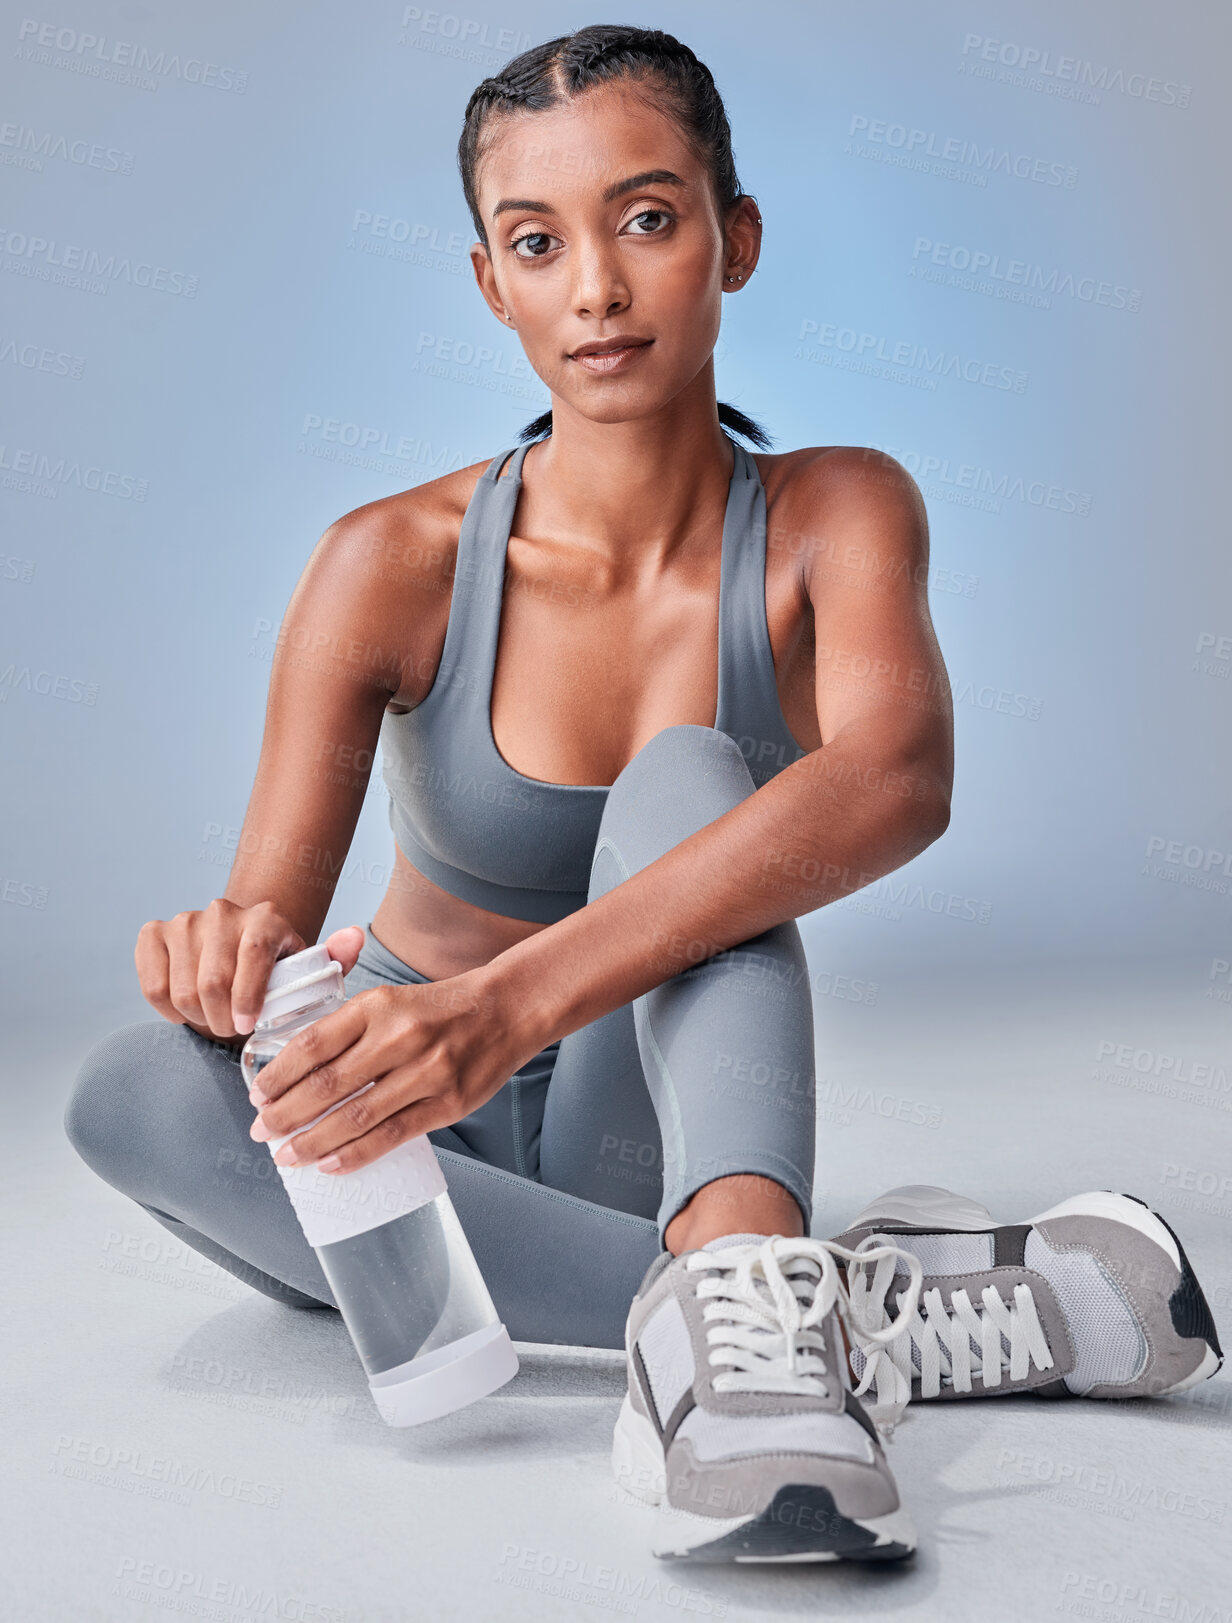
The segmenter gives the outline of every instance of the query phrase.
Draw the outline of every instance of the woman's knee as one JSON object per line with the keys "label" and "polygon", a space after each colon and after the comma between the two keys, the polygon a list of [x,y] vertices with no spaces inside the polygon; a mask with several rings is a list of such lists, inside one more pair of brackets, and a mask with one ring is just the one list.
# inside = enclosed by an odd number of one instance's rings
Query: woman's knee
{"label": "woman's knee", "polygon": [[609,791],[600,822],[587,899],[593,899],[654,860],[746,799],[756,789],[739,746],[726,732],[695,724],[676,724],[653,735],[622,769]]}
{"label": "woman's knee", "polygon": [[63,1112],[63,1127],[68,1140],[86,1163],[116,1187],[123,1187],[129,1169],[148,1164],[152,1141],[170,1112],[177,1113],[176,1096],[186,1100],[209,1066],[228,1063],[226,1056],[208,1040],[187,1028],[161,1019],[134,1023],[107,1033],[88,1050],[78,1069]]}
{"label": "woman's knee", "polygon": [[659,730],[634,754],[618,776],[613,789],[624,780],[640,780],[649,775],[660,778],[667,772],[673,782],[698,777],[712,777],[717,773],[729,775],[742,798],[755,787],[739,744],[728,734],[720,729],[699,724],[675,724]]}

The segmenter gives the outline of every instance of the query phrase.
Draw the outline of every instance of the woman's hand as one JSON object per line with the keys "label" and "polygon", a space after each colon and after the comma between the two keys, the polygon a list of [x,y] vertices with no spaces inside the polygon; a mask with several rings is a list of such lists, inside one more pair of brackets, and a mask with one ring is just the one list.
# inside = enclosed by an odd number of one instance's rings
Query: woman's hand
{"label": "woman's hand", "polygon": [[[141,926],[134,954],[142,994],[161,1016],[173,1023],[184,1024],[211,1040],[242,1044],[260,1012],[271,969],[276,961],[308,946],[292,925],[267,901],[245,908],[219,897],[202,910],[181,912],[169,921],[153,920]],[[364,931],[353,925],[335,932],[323,943],[349,974],[363,945]]]}
{"label": "woman's hand", "polygon": [[[283,1146],[273,1158],[281,1165],[317,1163],[323,1172],[349,1173],[378,1159],[403,1141],[455,1123],[491,1098],[543,1045],[538,1033],[528,1032],[494,989],[483,967],[435,982],[379,987],[355,994],[338,1010],[299,1032],[262,1071],[249,1099],[261,1108],[251,1133],[259,1142],[293,1133],[329,1109],[330,1114]],[[330,1109],[362,1087],[356,1098]]]}

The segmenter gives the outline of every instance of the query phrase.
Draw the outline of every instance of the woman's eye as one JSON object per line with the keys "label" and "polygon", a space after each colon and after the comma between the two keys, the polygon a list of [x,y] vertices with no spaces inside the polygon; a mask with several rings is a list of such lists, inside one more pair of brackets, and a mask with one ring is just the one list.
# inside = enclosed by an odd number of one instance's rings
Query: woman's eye
{"label": "woman's eye", "polygon": [[[551,250],[549,244],[561,240],[546,232],[537,231],[525,233],[511,241],[510,247],[515,256],[527,260],[545,257]],[[649,229],[637,229],[635,235],[650,235],[663,234],[674,218],[667,210],[655,208],[642,211],[629,220],[629,226],[650,222]],[[531,245],[525,253],[520,250],[523,244]]]}
{"label": "woman's eye", "polygon": [[543,257],[548,250],[544,246],[525,254],[517,252],[521,243],[546,244],[556,240],[549,233],[541,232],[531,232],[514,239],[510,246],[517,257],[528,258]]}
{"label": "woman's eye", "polygon": [[[630,224],[649,219],[659,221],[670,222],[672,217],[667,211],[660,209],[646,209],[631,219]],[[649,231],[639,231],[634,234],[662,234],[663,226]]]}

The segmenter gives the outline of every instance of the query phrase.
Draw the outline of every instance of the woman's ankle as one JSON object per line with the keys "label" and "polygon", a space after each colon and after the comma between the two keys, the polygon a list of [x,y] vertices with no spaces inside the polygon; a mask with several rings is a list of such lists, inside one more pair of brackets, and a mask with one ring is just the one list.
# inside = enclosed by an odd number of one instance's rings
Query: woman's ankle
{"label": "woman's ankle", "polygon": [[664,1234],[664,1247],[676,1256],[728,1234],[758,1234],[800,1237],[806,1233],[801,1209],[795,1197],[782,1185],[764,1175],[743,1173],[716,1179],[700,1188],[669,1222]]}

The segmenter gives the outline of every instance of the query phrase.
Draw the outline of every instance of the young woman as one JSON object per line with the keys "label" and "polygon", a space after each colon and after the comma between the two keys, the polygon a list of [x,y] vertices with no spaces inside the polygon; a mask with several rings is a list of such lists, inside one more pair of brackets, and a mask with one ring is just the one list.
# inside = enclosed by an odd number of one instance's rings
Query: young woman
{"label": "young woman", "polygon": [[[594,26],[528,50],[471,95],[458,152],[480,292],[551,392],[553,408],[496,457],[350,512],[325,531],[292,595],[275,657],[260,765],[225,896],[142,928],[135,953],[143,993],[159,1015],[101,1040],[82,1067],[65,1124],[92,1167],[185,1241],[264,1293],[297,1306],[334,1301],[260,1141],[301,1128],[338,1094],[377,1084],[279,1152],[345,1174],[409,1136],[428,1133],[503,1321],[519,1339],[627,1347],[631,1383],[613,1444],[620,1479],[665,1507],[658,1553],[696,1559],[894,1558],[915,1540],[844,1352],[887,1414],[913,1396],[958,1395],[1007,1371],[1007,1384],[1064,1386],[1074,1367],[1073,1291],[1063,1314],[1041,1259],[1050,1223],[1080,1227],[1067,1243],[1093,1256],[1134,1229],[1121,1212],[1064,1212],[1004,1231],[971,1202],[901,1190],[869,1209],[843,1244],[811,1237],[815,1131],[812,1002],[797,919],[920,854],[948,825],[953,713],[927,606],[927,518],[912,478],[889,456],[839,445],[754,456],[732,434],[766,446],[761,428],[715,395],[713,356],[724,298],[747,290],[761,254],[762,214],[737,182],[726,115],[711,75],[686,46],[658,30]],[[236,1059],[276,959],[317,940],[360,810],[379,737],[396,846],[394,877],[371,922],[327,938],[348,975],[346,1007],[294,1039],[245,1098]],[[1014,1295],[959,1310],[935,1282],[979,1264],[1014,1273]],[[895,1264],[910,1277],[893,1319],[885,1303]],[[918,1316],[923,1250],[933,1285],[927,1327]],[[927,1381],[912,1383],[912,1348],[928,1343]],[[969,1322],[983,1335],[982,1358],[966,1353]]]}

